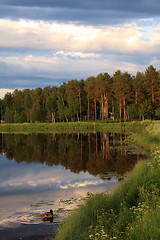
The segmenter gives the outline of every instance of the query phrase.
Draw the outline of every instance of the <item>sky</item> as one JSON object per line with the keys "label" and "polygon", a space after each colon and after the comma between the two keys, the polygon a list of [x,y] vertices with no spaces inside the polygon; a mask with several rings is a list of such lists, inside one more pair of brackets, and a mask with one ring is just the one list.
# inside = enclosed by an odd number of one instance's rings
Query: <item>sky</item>
{"label": "sky", "polygon": [[124,0],[83,0],[79,1],[71,0],[0,0],[0,99],[6,93],[14,90],[27,88],[32,89],[39,87],[43,88],[47,86],[60,86],[61,83],[74,79],[80,80],[85,79],[90,76],[95,76],[102,72],[107,72],[112,75],[118,69],[134,74],[139,71],[144,71],[151,64],[160,71],[160,4],[158,0],[136,0],[132,1]]}

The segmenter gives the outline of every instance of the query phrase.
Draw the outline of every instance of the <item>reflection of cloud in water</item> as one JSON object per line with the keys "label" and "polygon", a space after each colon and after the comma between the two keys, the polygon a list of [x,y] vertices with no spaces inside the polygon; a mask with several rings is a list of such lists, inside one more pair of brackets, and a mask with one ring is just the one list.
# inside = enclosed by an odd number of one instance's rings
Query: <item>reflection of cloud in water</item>
{"label": "reflection of cloud in water", "polygon": [[104,181],[97,177],[93,176],[87,172],[81,172],[78,174],[73,173],[61,166],[55,166],[49,167],[45,165],[35,164],[34,163],[28,164],[24,163],[18,164],[14,161],[10,161],[11,165],[8,165],[8,160],[6,160],[2,165],[1,161],[0,176],[0,193],[11,193],[25,192],[30,192],[35,191],[33,192],[45,191],[51,189],[59,189],[57,188],[63,189],[85,187],[91,185],[95,186],[104,183]]}
{"label": "reflection of cloud in water", "polygon": [[84,187],[94,185],[98,185],[104,183],[104,181],[102,180],[97,181],[95,180],[96,181],[92,180],[94,181],[88,181],[80,182],[76,182],[71,184],[65,185],[61,185],[58,187],[62,189],[75,188]]}
{"label": "reflection of cloud in water", "polygon": [[[9,160],[4,156],[0,155],[0,207],[1,211],[0,218],[0,229],[10,229],[13,234],[13,229],[17,229],[23,226],[34,225],[34,228],[40,224],[42,224],[42,213],[48,211],[52,208],[54,212],[61,207],[70,210],[74,207],[73,204],[67,205],[59,199],[63,200],[72,198],[77,199],[85,197],[87,192],[97,193],[100,192],[104,192],[110,189],[118,183],[117,178],[112,178],[111,181],[103,181],[100,177],[96,177],[86,172],[74,173],[69,170],[59,165],[53,166],[48,166],[44,164],[34,163],[26,163],[24,162],[18,163],[13,160]],[[38,204],[44,202],[46,204]],[[46,224],[42,225],[46,227]]]}

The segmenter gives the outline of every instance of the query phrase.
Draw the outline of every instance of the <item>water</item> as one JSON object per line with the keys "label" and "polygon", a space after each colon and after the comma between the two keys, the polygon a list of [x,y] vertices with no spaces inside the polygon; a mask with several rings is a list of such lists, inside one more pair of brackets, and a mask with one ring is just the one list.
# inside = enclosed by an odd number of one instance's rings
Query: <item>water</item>
{"label": "water", "polygon": [[[127,146],[125,141],[127,136],[123,134],[107,133],[89,133],[85,134],[30,134],[26,135],[12,134],[1,134],[0,137],[0,227],[0,240],[28,239],[42,239],[47,236],[54,235],[57,227],[64,217],[82,201],[81,199],[85,197],[87,192],[97,193],[111,190],[119,181],[126,172],[131,170],[138,160],[145,157],[145,153],[140,149],[133,146]],[[53,222],[43,222],[42,213],[52,208],[55,215]]]}

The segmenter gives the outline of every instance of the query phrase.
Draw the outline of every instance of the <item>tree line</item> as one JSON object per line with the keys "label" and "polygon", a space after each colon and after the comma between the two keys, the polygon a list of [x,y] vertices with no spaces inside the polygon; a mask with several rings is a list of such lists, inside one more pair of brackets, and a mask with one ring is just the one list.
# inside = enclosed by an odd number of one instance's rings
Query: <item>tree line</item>
{"label": "tree line", "polygon": [[58,87],[54,86],[50,87],[32,89],[16,90],[12,93],[7,93],[2,100],[0,98],[1,114],[1,122],[11,123],[34,122],[47,122],[92,121],[100,120],[105,121],[117,120],[120,121],[137,120],[152,119],[156,119],[160,118],[160,72],[152,64],[143,72],[139,72],[135,75],[131,75],[130,73],[117,70],[111,77],[107,72],[98,74],[96,77],[91,76],[84,80],[79,81],[75,79],[67,82]]}

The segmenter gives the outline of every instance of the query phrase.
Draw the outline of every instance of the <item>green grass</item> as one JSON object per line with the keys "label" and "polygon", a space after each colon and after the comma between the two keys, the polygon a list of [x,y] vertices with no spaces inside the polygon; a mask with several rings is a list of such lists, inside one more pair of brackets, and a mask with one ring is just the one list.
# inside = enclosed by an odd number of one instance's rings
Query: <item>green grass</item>
{"label": "green grass", "polygon": [[155,151],[155,150],[160,144],[160,121],[145,121],[141,123],[142,127],[141,129],[140,127],[140,133],[139,131],[133,132],[129,139],[129,141],[131,141],[136,145],[140,146],[150,151],[151,152]]}
{"label": "green grass", "polygon": [[100,131],[98,132],[107,131],[119,132],[122,131],[129,132],[134,131],[138,129],[140,130],[143,127],[141,123],[139,122],[116,123],[107,123],[98,121],[96,122],[71,122],[65,123],[67,122],[57,123],[22,123],[4,124],[0,124],[0,132],[5,133],[38,133],[67,132],[91,132]]}
{"label": "green grass", "polygon": [[[65,223],[58,233],[55,239],[58,240],[80,240],[99,239],[97,240],[106,239],[131,239],[135,240],[144,239],[146,240],[151,239],[159,239],[160,233],[158,229],[160,218],[160,200],[159,196],[160,180],[159,175],[160,169],[160,165],[156,163],[154,158],[152,161],[139,162],[133,171],[128,175],[127,179],[110,194],[111,195],[99,194],[93,196],[83,205],[76,210]],[[152,225],[152,230],[150,226],[150,225]]]}
{"label": "green grass", "polygon": [[160,129],[160,122],[147,122],[142,123],[143,131],[133,135],[134,140],[140,145],[152,151],[150,159],[144,161],[140,161],[128,175],[126,179],[122,181],[120,185],[113,190],[110,195],[102,194],[93,195],[68,218],[58,232],[55,240],[106,240],[116,239],[135,240],[147,240],[152,239],[156,240],[160,239],[160,160],[160,137],[156,134]]}

